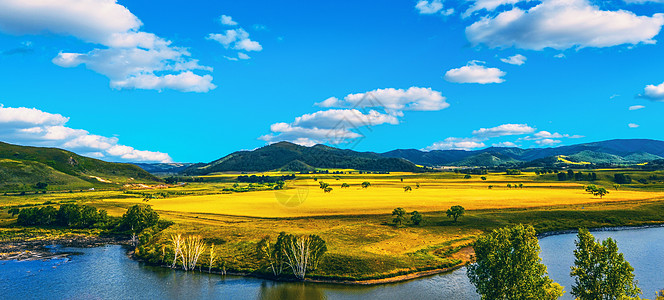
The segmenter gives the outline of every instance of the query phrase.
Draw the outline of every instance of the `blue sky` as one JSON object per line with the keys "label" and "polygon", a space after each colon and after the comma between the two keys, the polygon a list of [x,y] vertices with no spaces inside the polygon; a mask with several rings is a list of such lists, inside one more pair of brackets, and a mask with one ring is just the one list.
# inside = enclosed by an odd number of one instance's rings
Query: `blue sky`
{"label": "blue sky", "polygon": [[363,151],[387,151],[398,148],[435,149],[475,149],[492,146],[546,147],[619,138],[660,138],[661,119],[664,103],[664,65],[661,29],[664,24],[663,1],[509,0],[445,1],[337,1],[306,3],[299,1],[182,1],[37,0],[28,8],[24,1],[0,0],[0,140],[11,143],[58,147],[110,161],[210,161],[239,149],[252,149],[284,139],[306,145],[321,143]]}

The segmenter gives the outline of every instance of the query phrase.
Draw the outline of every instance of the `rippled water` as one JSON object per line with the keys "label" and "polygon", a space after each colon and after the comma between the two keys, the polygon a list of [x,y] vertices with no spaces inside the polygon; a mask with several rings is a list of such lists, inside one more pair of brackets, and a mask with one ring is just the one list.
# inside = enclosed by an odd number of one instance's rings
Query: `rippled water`
{"label": "rippled water", "polygon": [[[252,278],[214,275],[179,271],[147,266],[128,259],[122,246],[111,245],[103,247],[84,249],[58,249],[58,251],[76,251],[81,253],[68,258],[43,261],[0,261],[0,298],[7,299],[200,299],[480,299],[465,275],[465,268],[446,274],[436,275],[400,283],[372,286],[350,286],[323,284],[287,283]],[[664,228],[645,229],[603,232],[593,232],[595,236],[603,239],[610,236],[616,239],[621,250],[634,268],[645,297],[652,298],[656,290],[664,287]],[[541,238],[543,262],[549,267],[550,276],[568,291],[563,299],[572,299],[569,291],[573,280],[569,276],[569,267],[573,264],[574,233]]]}

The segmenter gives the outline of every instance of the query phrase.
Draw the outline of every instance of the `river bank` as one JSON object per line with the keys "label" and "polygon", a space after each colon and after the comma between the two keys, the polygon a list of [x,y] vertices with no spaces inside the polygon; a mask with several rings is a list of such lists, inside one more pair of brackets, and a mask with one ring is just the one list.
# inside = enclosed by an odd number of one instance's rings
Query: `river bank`
{"label": "river bank", "polygon": [[85,235],[72,235],[74,236],[43,238],[38,238],[27,240],[22,240],[0,241],[0,260],[44,260],[68,257],[72,253],[53,252],[52,247],[57,246],[75,248],[87,248],[98,247],[110,244],[125,245],[132,245],[132,241],[124,236],[107,236]]}

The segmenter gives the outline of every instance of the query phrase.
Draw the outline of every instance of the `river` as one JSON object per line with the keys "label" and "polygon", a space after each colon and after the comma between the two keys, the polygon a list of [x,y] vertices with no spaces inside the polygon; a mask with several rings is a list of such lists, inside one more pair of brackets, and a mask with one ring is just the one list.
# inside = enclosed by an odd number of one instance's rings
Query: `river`
{"label": "river", "polygon": [[[42,261],[0,261],[0,294],[3,299],[225,299],[467,299],[480,299],[465,275],[465,267],[450,273],[431,276],[400,283],[371,286],[353,286],[283,282],[244,277],[225,276],[186,272],[148,266],[130,259],[126,255],[126,249],[116,244],[94,248],[59,248],[55,250],[80,253],[67,258]],[[652,298],[656,290],[664,288],[664,227],[654,228],[592,232],[598,238],[612,237],[617,240],[620,250],[635,269],[635,273],[645,298]],[[547,265],[551,278],[565,287],[566,293],[561,299],[573,299],[569,293],[573,280],[569,275],[569,269],[572,264],[575,234],[561,234],[540,239],[542,261]]]}

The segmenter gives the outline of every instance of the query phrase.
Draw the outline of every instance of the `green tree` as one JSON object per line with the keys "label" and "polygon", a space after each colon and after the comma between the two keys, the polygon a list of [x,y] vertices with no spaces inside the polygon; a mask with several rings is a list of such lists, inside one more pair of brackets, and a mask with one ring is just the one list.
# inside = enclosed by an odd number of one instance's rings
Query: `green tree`
{"label": "green tree", "polygon": [[412,190],[411,186],[405,186],[404,189],[405,192],[412,191]]}
{"label": "green tree", "polygon": [[418,225],[422,222],[423,218],[421,214],[417,211],[413,211],[411,214],[411,221],[414,225]]}
{"label": "green tree", "polygon": [[395,208],[392,213],[393,219],[393,223],[398,226],[401,226],[406,219],[406,213],[405,209],[401,208]]}
{"label": "green tree", "polygon": [[329,187],[329,184],[322,181],[320,181],[319,184],[320,189],[323,189],[324,190]]}
{"label": "green tree", "polygon": [[43,182],[39,182],[35,184],[35,187],[38,189],[46,189],[48,185],[47,183]]}
{"label": "green tree", "polygon": [[342,183],[341,188],[349,188],[350,186],[350,185],[346,183]]}
{"label": "green tree", "polygon": [[280,180],[276,182],[274,188],[276,190],[280,190],[284,188],[285,182],[281,180]]}
{"label": "green tree", "polygon": [[327,186],[329,187],[326,187],[323,189],[324,193],[330,193],[333,189],[334,188]]}
{"label": "green tree", "polygon": [[371,183],[367,181],[363,181],[365,182],[362,182],[361,186],[363,187],[361,188],[367,188],[372,185],[371,184]]}
{"label": "green tree", "polygon": [[619,184],[614,184],[613,187],[616,191],[622,186]]}
{"label": "green tree", "polygon": [[471,175],[467,174],[464,176],[464,179],[470,179],[473,177]]}
{"label": "green tree", "polygon": [[121,223],[122,227],[131,230],[136,233],[153,226],[157,224],[159,217],[158,213],[153,210],[151,206],[144,204],[138,204],[129,208],[126,213],[122,216]]}
{"label": "green tree", "polygon": [[512,185],[508,183],[507,186],[510,190],[512,187]]}
{"label": "green tree", "polygon": [[589,185],[585,187],[585,191],[594,195],[594,196],[598,196],[601,198],[605,195],[609,193],[606,189],[602,187],[598,187],[592,184]]}
{"label": "green tree", "polygon": [[522,299],[527,300],[534,299],[558,299],[562,294],[562,287],[550,279],[547,275],[546,266],[542,264],[539,255],[540,249],[534,228],[529,225],[517,225],[494,230],[490,233],[479,238],[474,244],[476,262],[468,266],[467,275],[476,288],[482,299]]}
{"label": "green tree", "polygon": [[581,300],[602,299],[611,300],[624,299],[628,297],[635,297],[642,292],[637,286],[634,280],[633,267],[624,259],[623,254],[618,252],[618,248],[616,243],[613,239],[609,238],[601,242],[596,241],[593,235],[586,229],[580,229],[577,236],[576,247],[574,251],[575,261],[574,266],[572,266],[570,275],[575,277],[575,283],[572,287],[572,295]]}
{"label": "green tree", "polygon": [[488,177],[484,176],[479,177],[481,178],[481,180],[485,181],[488,179],[486,178]]}
{"label": "green tree", "polygon": [[465,208],[459,205],[455,205],[448,209],[446,213],[448,217],[453,217],[454,222],[456,222],[458,218],[458,217],[462,216],[465,212]]}

